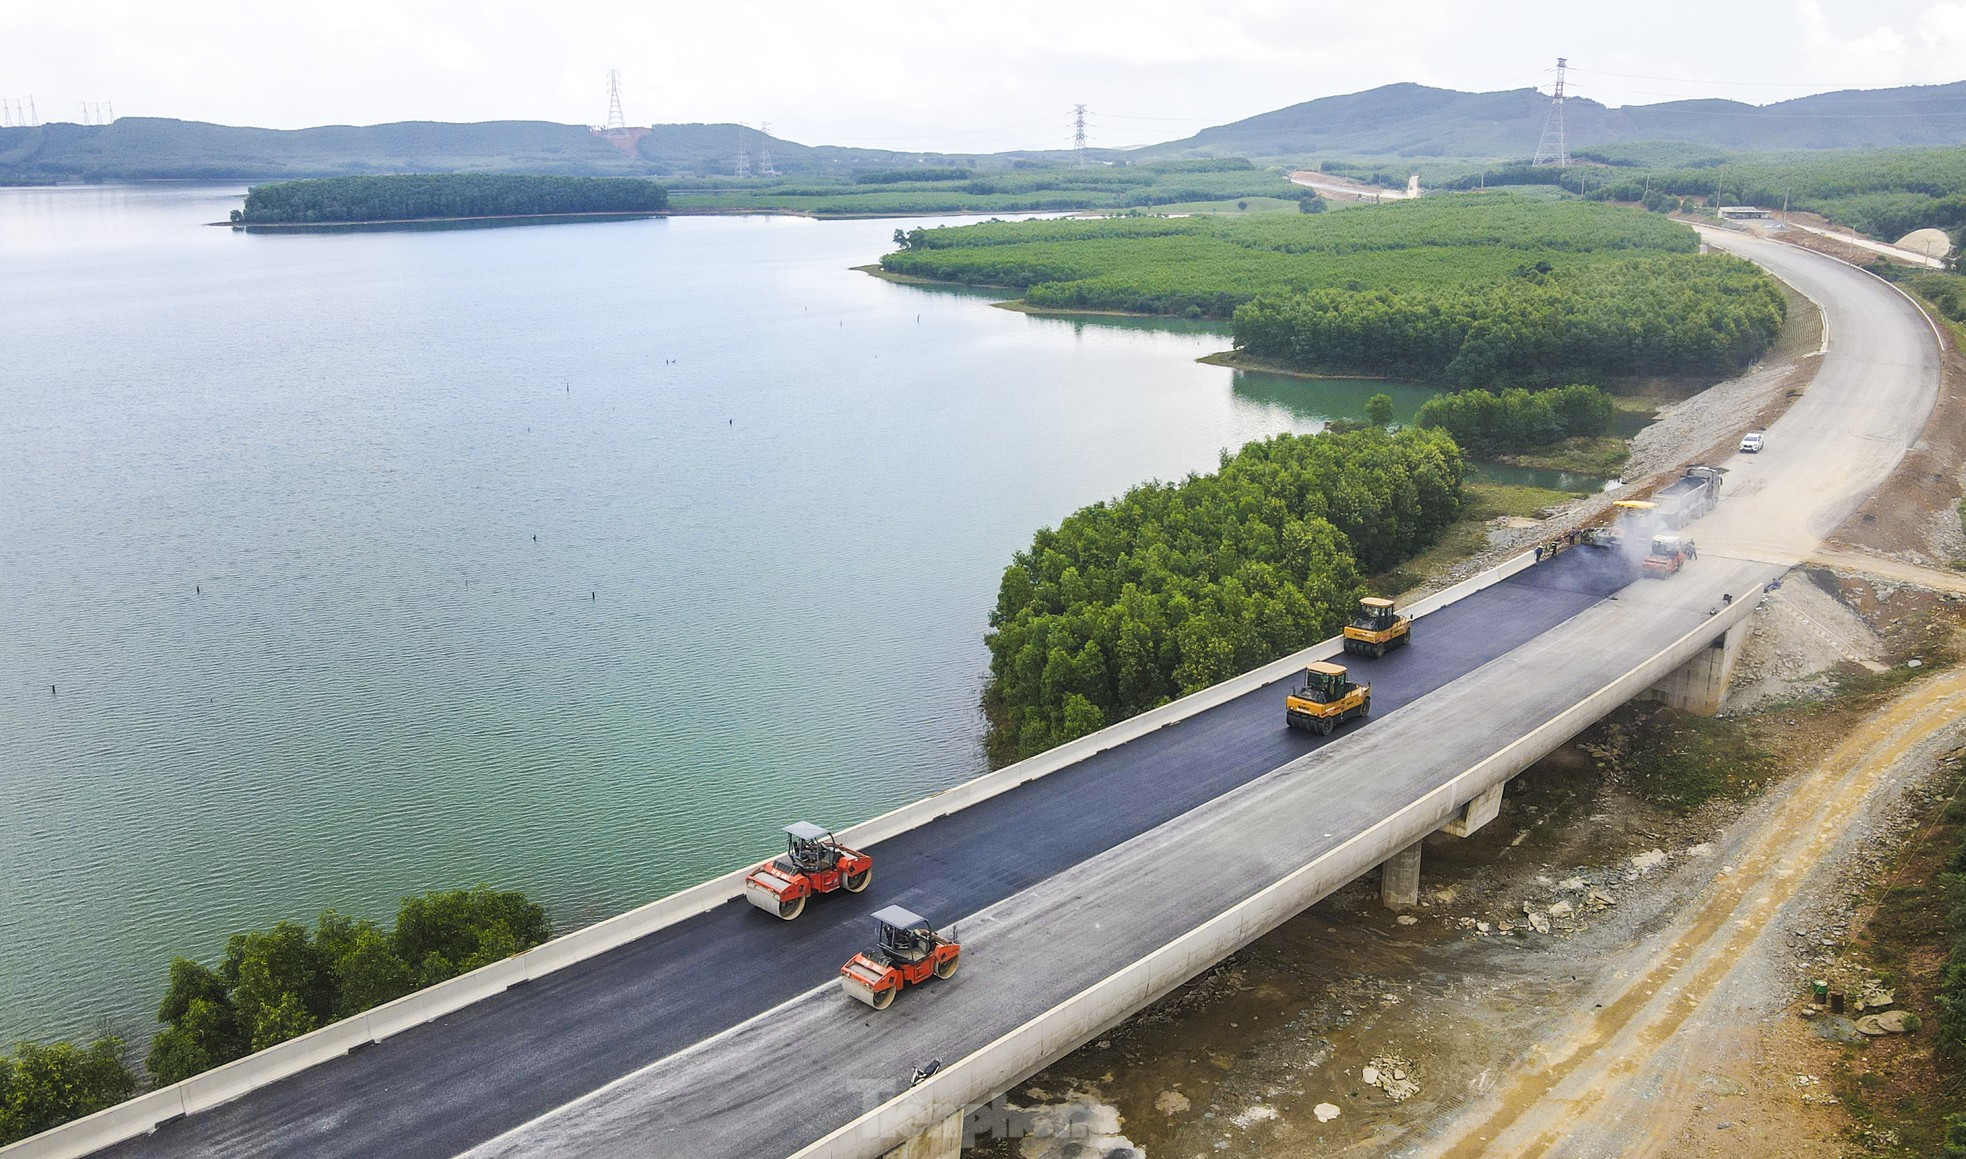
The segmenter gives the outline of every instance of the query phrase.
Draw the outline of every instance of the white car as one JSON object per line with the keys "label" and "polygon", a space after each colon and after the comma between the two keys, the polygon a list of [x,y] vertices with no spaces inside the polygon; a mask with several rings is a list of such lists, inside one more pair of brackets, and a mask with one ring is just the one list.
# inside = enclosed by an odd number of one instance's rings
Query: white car
{"label": "white car", "polygon": [[1759,431],[1745,435],[1740,444],[1739,449],[1741,453],[1757,453],[1763,448],[1764,436]]}

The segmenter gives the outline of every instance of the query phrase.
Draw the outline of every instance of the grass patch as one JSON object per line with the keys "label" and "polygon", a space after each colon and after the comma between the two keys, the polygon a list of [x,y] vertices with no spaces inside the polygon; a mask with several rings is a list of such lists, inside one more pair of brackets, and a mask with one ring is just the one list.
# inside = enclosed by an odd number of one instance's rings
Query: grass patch
{"label": "grass patch", "polygon": [[1617,475],[1631,456],[1627,440],[1614,435],[1606,436],[1571,438],[1534,451],[1498,456],[1498,461],[1513,465],[1586,474],[1607,478]]}
{"label": "grass patch", "polygon": [[1249,215],[1278,212],[1299,213],[1299,203],[1295,200],[1257,196],[1248,198],[1211,201],[1198,201],[1166,204],[1144,207],[1141,212],[1159,214],[1188,214]]}
{"label": "grass patch", "polygon": [[1907,683],[1951,666],[1957,660],[1949,644],[1942,644],[1917,657],[1921,664],[1915,668],[1899,663],[1879,673],[1855,666],[1831,673],[1835,696],[1840,700],[1863,702],[1885,699]]}
{"label": "grass patch", "polygon": [[[1929,1011],[1941,991],[1950,943],[1960,936],[1961,885],[1949,869],[1966,839],[1966,778],[1962,778],[1958,753],[1948,759],[1940,799],[1921,828],[1899,853],[1894,868],[1876,891],[1874,909],[1853,940],[1876,976],[1897,992],[1900,1008]],[[1834,1089],[1864,1136],[1884,1143],[1875,1150],[1893,1156],[1953,1155],[1947,1144],[1960,1138],[1959,1113],[1966,1108],[1966,1085],[1954,1062],[1918,1044],[1943,1037],[1943,1009],[1937,1019],[1925,1018],[1922,1029],[1903,1042],[1865,1044],[1841,1059]]]}
{"label": "grass patch", "polygon": [[1482,521],[1498,517],[1541,518],[1548,509],[1569,501],[1574,496],[1564,491],[1527,485],[1484,482],[1469,482],[1464,484],[1466,503],[1462,519]]}
{"label": "grass patch", "polygon": [[1412,589],[1455,564],[1489,548],[1489,521],[1499,517],[1542,518],[1546,510],[1575,498],[1563,491],[1525,485],[1467,481],[1463,485],[1465,503],[1459,519],[1447,528],[1432,548],[1392,569],[1370,577],[1367,584],[1376,592],[1400,593]]}
{"label": "grass patch", "polygon": [[1759,745],[1746,725],[1731,719],[1698,717],[1672,709],[1633,705],[1620,710],[1605,727],[1602,751],[1593,754],[1610,763],[1638,799],[1684,816],[1712,800],[1741,800],[1753,795],[1779,770],[1776,756]]}

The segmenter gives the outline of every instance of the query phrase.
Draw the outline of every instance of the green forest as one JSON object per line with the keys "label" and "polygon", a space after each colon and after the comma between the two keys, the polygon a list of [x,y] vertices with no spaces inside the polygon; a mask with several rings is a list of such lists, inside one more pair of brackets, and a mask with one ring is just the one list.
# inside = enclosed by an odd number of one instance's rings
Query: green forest
{"label": "green forest", "polygon": [[1612,398],[1594,386],[1575,384],[1539,391],[1511,387],[1498,393],[1477,389],[1436,396],[1422,403],[1415,422],[1421,428],[1446,430],[1466,453],[1480,457],[1517,453],[1571,438],[1594,438],[1610,432],[1616,415]]}
{"label": "green forest", "polygon": [[1236,309],[1235,347],[1253,356],[1303,371],[1398,375],[1463,387],[1665,376],[1722,377],[1744,368],[1774,343],[1786,315],[1786,301],[1772,281],[1749,263],[1722,254],[1665,256],[1622,263],[1527,269],[1487,283],[1372,291],[1326,290],[1261,298]]}
{"label": "green forest", "polygon": [[1140,209],[1260,198],[1321,208],[1317,194],[1274,171],[1258,168],[1242,158],[1079,167],[1061,164],[1032,164],[985,170],[932,167],[874,170],[832,179],[808,176],[785,179],[720,178],[674,189],[673,206],[680,211],[771,210],[829,216]]}
{"label": "green forest", "polygon": [[881,259],[883,268],[899,275],[1016,289],[1034,306],[1234,319],[1238,350],[1294,369],[1339,374],[1396,375],[1459,386],[1607,381],[1646,375],[1721,375],[1745,365],[1767,348],[1780,329],[1787,305],[1776,285],[1751,265],[1723,255],[1700,255],[1694,231],[1657,215],[1616,206],[1497,193],[1439,197],[1304,216],[1145,218],[1004,222],[906,232],[904,248]]}
{"label": "green forest", "polygon": [[1304,436],[1280,435],[1223,456],[1219,471],[1173,483],[1151,483],[1075,512],[1054,529],[1041,530],[1005,571],[986,640],[992,657],[985,700],[1001,748],[1029,756],[1270,661],[1332,634],[1349,616],[1360,593],[1360,574],[1387,569],[1432,544],[1460,511],[1463,462],[1458,448],[1442,431],[1365,428]]}
{"label": "green forest", "polygon": [[[156,1085],[173,1083],[543,943],[551,935],[544,910],[519,893],[481,886],[403,897],[393,928],[325,910],[312,928],[289,921],[230,937],[216,968],[181,958],[171,962],[156,1035],[144,1064]],[[0,1056],[0,1147],[133,1097],[142,1083],[124,1060],[122,1040],[107,1036],[85,1046],[67,1042],[18,1044],[12,1057]]]}
{"label": "green forest", "polygon": [[403,174],[297,180],[254,186],[249,190],[243,210],[233,210],[233,221],[242,224],[333,224],[473,217],[566,214],[630,214],[659,212],[668,206],[664,187],[646,179],[476,174]]}

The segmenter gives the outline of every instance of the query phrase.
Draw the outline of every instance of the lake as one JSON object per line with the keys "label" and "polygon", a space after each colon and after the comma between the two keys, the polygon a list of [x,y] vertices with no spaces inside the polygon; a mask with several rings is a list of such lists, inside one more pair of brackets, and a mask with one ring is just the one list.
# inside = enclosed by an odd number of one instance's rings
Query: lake
{"label": "lake", "polygon": [[[1002,568],[1038,527],[1144,480],[1213,468],[1221,449],[1363,411],[1379,383],[1310,383],[1195,363],[1228,343],[1221,326],[1090,324],[1001,311],[985,296],[903,287],[851,270],[886,250],[894,222],[701,217],[489,230],[266,236],[205,227],[237,204],[237,187],[0,189],[0,883],[0,1042],[113,1030],[146,1042],[170,957],[217,958],[229,933],[331,908],[387,921],[402,894],[481,882],[528,891],[563,929],[622,910],[771,852],[792,819],[842,826],[981,773],[982,634]],[[1427,392],[1395,389],[1403,414]]]}

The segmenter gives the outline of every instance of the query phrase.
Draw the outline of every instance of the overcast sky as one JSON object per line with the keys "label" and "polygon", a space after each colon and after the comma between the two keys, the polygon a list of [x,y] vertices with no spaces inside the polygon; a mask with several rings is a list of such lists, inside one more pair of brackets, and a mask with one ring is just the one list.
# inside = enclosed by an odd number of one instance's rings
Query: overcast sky
{"label": "overcast sky", "polygon": [[81,101],[110,103],[116,113],[280,127],[415,120],[537,119],[596,124],[606,116],[605,70],[620,69],[627,122],[770,121],[776,135],[811,142],[968,151],[1069,145],[1072,104],[1087,104],[1093,145],[1145,144],[1300,101],[1406,80],[1473,91],[1548,85],[1555,56],[1571,59],[1571,91],[1615,106],[1708,95],[1765,103],[1823,90],[1966,80],[1966,0],[1721,0],[1706,4],[1601,5],[1587,0],[1416,0],[1289,3],[1260,0],[936,3],[749,0],[733,3],[328,0],[305,4],[260,0],[0,0],[0,100],[34,98],[41,120],[81,120]]}

